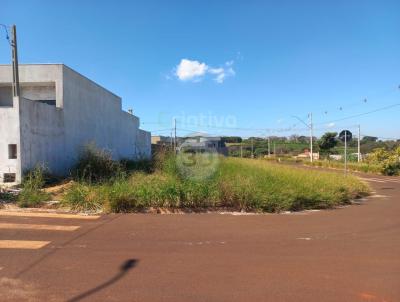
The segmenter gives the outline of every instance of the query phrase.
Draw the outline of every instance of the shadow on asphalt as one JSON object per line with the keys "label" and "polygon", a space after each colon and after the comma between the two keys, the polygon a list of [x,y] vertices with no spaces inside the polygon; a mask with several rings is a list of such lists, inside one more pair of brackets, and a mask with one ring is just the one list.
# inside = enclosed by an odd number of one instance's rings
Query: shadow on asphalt
{"label": "shadow on asphalt", "polygon": [[[90,233],[115,220],[120,217],[122,216],[118,215],[117,215],[111,219],[107,220],[88,230],[82,233],[81,233],[67,241],[62,244],[61,247],[64,247],[76,240]],[[36,266],[46,259],[48,257],[56,253],[58,249],[54,249],[44,255],[37,260],[32,263],[27,267],[20,271],[15,275],[15,278],[19,278],[22,275],[29,271]]]}
{"label": "shadow on asphalt", "polygon": [[116,282],[120,279],[124,277],[124,275],[128,273],[130,269],[134,268],[137,265],[138,261],[137,259],[130,259],[126,261],[121,265],[120,270],[116,275],[107,281],[85,292],[74,297],[69,300],[66,301],[71,302],[75,302],[80,301],[97,292],[111,285]]}

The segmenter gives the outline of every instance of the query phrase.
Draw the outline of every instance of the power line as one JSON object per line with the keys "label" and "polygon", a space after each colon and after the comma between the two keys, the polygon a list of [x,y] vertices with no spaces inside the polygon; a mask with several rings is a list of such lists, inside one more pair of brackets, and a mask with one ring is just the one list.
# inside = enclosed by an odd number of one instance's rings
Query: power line
{"label": "power line", "polygon": [[[252,131],[275,131],[279,132],[292,131],[298,124],[299,123],[294,124],[290,127],[286,128],[261,128],[241,127],[227,127],[214,125],[194,123],[180,122],[182,121],[176,120],[177,124],[180,124],[186,126],[192,126],[202,128],[207,128],[220,129],[231,130]],[[142,125],[158,124],[162,124],[163,123],[157,122],[141,122]]]}
{"label": "power line", "polygon": [[[279,133],[292,132],[296,131],[297,133],[310,130],[309,126],[306,124],[307,128],[297,128],[299,123],[294,124],[285,128],[284,127],[278,128],[266,128],[244,127],[227,127],[215,125],[206,125],[197,123],[190,123],[178,121],[176,122],[184,125],[193,126],[199,128],[206,128],[222,130],[239,131],[255,131],[260,132],[260,136],[265,136],[265,133],[275,133],[275,134]],[[313,125],[321,125],[325,124],[327,127],[319,127],[313,129],[315,130],[325,130],[333,127],[328,125],[331,123],[334,123],[367,115],[386,110],[391,109],[395,107],[400,106],[400,103],[396,103],[394,104],[382,107],[369,111],[361,113],[348,116],[334,120],[316,123]],[[195,132],[199,132],[199,130],[192,130],[180,128],[178,130],[182,131]],[[162,124],[159,122],[142,122],[142,124]],[[342,106],[338,108],[340,109],[352,107],[348,105],[344,107]],[[362,102],[367,103],[367,99],[363,99]],[[347,127],[355,127],[359,125],[349,126]],[[166,129],[159,131],[168,131]],[[300,118],[296,117],[296,119],[301,120]],[[359,104],[360,100],[356,103]],[[217,134],[220,136],[222,134]],[[157,130],[152,131],[156,132]]]}
{"label": "power line", "polygon": [[370,111],[358,114],[353,115],[338,119],[329,121],[328,122],[318,123],[316,124],[327,124],[336,122],[351,119],[357,117],[363,116],[381,111],[387,110],[395,107],[400,106],[400,103],[396,103],[391,105],[375,109],[375,110]]}
{"label": "power line", "polygon": [[166,129],[161,129],[155,130],[151,130],[151,132],[161,132],[170,131],[171,129],[172,128],[168,128]]}
{"label": "power line", "polygon": [[366,136],[370,137],[374,137],[378,139],[391,140],[395,141],[400,140],[400,138],[393,138],[381,137],[373,135],[361,134],[361,136],[366,137]]}
{"label": "power line", "polygon": [[[354,107],[360,105],[360,103],[365,104],[367,103],[370,104],[370,99],[382,96],[386,96],[389,92],[393,92],[398,89],[400,88],[400,85],[396,85],[395,89],[394,90],[394,86],[391,88],[381,93],[374,93],[367,98],[360,99],[359,101],[352,103],[351,104],[337,107],[336,108],[335,110],[343,111],[345,109]],[[394,105],[388,106],[367,112],[346,117],[338,119],[331,121],[316,123],[319,124],[330,123],[349,119],[373,113],[379,111],[389,109],[393,107],[397,106],[400,104],[396,104]],[[325,110],[323,111],[325,115],[332,111],[333,110]]]}
{"label": "power line", "polygon": [[10,46],[11,46],[11,43],[8,30],[9,28],[9,26],[0,23],[0,25],[3,29],[4,28],[6,34],[6,38]]}
{"label": "power line", "polygon": [[382,92],[376,92],[368,95],[370,96],[363,98],[351,103],[338,106],[334,108],[317,110],[321,112],[325,114],[325,115],[330,113],[333,111],[343,111],[347,109],[357,107],[363,104],[370,104],[370,100],[379,97],[386,96],[388,93],[393,92],[399,88],[400,88],[400,86],[396,85],[391,88],[386,90]]}

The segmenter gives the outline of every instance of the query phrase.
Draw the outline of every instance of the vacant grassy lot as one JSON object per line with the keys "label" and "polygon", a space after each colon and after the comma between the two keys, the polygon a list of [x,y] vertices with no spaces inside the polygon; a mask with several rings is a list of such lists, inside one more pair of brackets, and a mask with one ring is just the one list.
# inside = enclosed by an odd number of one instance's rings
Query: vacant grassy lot
{"label": "vacant grassy lot", "polygon": [[[290,157],[280,157],[276,158],[272,157],[270,158],[266,158],[262,159],[270,162],[274,162],[288,164],[302,164],[310,166],[339,169],[344,169],[344,162],[340,161],[330,160],[315,160],[311,163],[308,158],[306,159],[297,159]],[[385,174],[383,170],[382,164],[377,164],[365,162],[357,163],[359,162],[352,162],[348,161],[347,166],[348,170],[362,172],[366,173]]]}
{"label": "vacant grassy lot", "polygon": [[[348,170],[368,173],[372,173],[381,174],[382,172],[382,165],[375,164],[362,162],[361,163],[353,162],[348,162],[347,165]],[[340,169],[344,169],[344,163],[339,161],[334,161],[321,160],[312,162],[306,161],[302,162],[306,165],[321,167]]]}
{"label": "vacant grassy lot", "polygon": [[[152,171],[121,173],[110,181],[96,183],[84,181],[77,182],[66,192],[63,202],[75,210],[92,210],[103,209],[110,212],[125,212],[138,211],[153,207],[191,209],[195,210],[225,208],[237,210],[268,212],[276,212],[288,210],[293,210],[329,208],[347,203],[352,199],[368,194],[368,187],[352,176],[345,177],[332,173],[313,171],[304,171],[283,166],[274,165],[262,160],[258,160],[220,157],[214,166],[211,174],[201,172],[199,175],[207,175],[207,177],[190,177],[186,170],[183,172],[174,156],[168,156],[158,163]],[[194,164],[195,169],[203,169],[198,165]]]}

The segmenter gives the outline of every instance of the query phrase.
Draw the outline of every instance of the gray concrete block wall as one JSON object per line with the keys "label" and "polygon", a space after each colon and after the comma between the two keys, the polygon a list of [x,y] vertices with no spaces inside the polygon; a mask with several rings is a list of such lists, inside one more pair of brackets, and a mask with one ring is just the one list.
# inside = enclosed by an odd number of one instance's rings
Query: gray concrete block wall
{"label": "gray concrete block wall", "polygon": [[40,165],[50,169],[53,174],[64,174],[69,168],[69,164],[66,160],[65,155],[65,132],[63,111],[54,106],[20,98],[21,116],[20,120],[21,128],[21,164],[24,171],[33,169],[36,165]]}
{"label": "gray concrete block wall", "polygon": [[[85,77],[65,66],[63,72],[63,84],[64,112],[66,135],[66,142],[67,153],[71,155],[78,155],[77,151],[84,145],[90,143],[95,142],[98,147],[110,151],[115,159],[128,158],[133,159],[137,157],[135,150],[136,140],[136,135],[139,125],[139,119],[135,116],[123,111],[121,98],[103,88]],[[76,158],[69,159],[74,162]]]}
{"label": "gray concrete block wall", "polygon": [[[0,107],[0,175],[4,171],[13,169],[20,174],[18,170],[26,171],[38,164],[42,164],[48,167],[51,172],[58,174],[67,174],[76,161],[82,148],[86,144],[94,142],[99,148],[109,150],[115,159],[134,159],[149,158],[151,154],[151,138],[150,133],[139,129],[139,118],[123,111],[121,98],[112,93],[66,66],[59,64],[48,65],[44,64],[35,65],[20,65],[20,79],[21,85],[29,88],[25,91],[37,99],[51,99],[55,94],[56,100],[56,106],[41,103],[21,98],[20,103],[21,113],[15,108]],[[18,140],[20,132],[22,144],[18,145],[21,150],[20,165],[4,158],[9,154],[3,150],[8,144]],[[11,74],[11,67],[2,65],[0,69],[0,85],[10,84]],[[17,121],[20,116],[21,122],[21,128]]]}
{"label": "gray concrete block wall", "polygon": [[19,181],[21,176],[20,169],[20,158],[18,155],[16,159],[9,159],[8,148],[8,144],[17,144],[17,147],[20,148],[19,131],[19,121],[18,108],[9,107],[11,108],[0,107],[0,186],[3,182],[3,177],[4,173],[15,173],[16,175],[17,181]]}
{"label": "gray concrete block wall", "polygon": [[151,157],[151,133],[147,131],[141,130],[143,129],[138,129],[137,146],[137,158],[140,159],[150,159]]}

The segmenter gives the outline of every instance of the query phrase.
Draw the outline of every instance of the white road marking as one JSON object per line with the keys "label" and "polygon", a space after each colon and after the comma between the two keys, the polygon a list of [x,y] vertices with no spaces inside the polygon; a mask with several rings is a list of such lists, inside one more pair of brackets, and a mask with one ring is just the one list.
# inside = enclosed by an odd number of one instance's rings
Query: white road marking
{"label": "white road marking", "polygon": [[80,228],[79,226],[70,226],[50,225],[29,224],[25,224],[5,223],[0,223],[0,229],[15,229],[36,230],[40,230],[61,231],[74,231]]}
{"label": "white road marking", "polygon": [[258,215],[262,215],[265,213],[261,213],[245,212],[239,212],[235,211],[233,212],[219,212],[220,215],[224,215],[241,216]]}
{"label": "white road marking", "polygon": [[367,178],[359,178],[365,181],[376,182],[380,183],[384,183],[385,181],[379,179]]}
{"label": "white road marking", "polygon": [[97,219],[101,216],[94,216],[86,215],[88,216],[73,214],[64,214],[54,213],[34,212],[27,212],[7,211],[1,211],[0,209],[0,216],[6,216],[27,217],[35,217],[50,218],[54,218],[75,219],[83,219],[92,220]]}
{"label": "white road marking", "polygon": [[45,246],[51,242],[49,241],[35,241],[15,240],[0,240],[0,249],[39,249]]}
{"label": "white road marking", "polygon": [[360,179],[367,181],[383,183],[389,182],[387,183],[399,183],[400,185],[400,179],[396,178],[368,178],[360,177]]}

